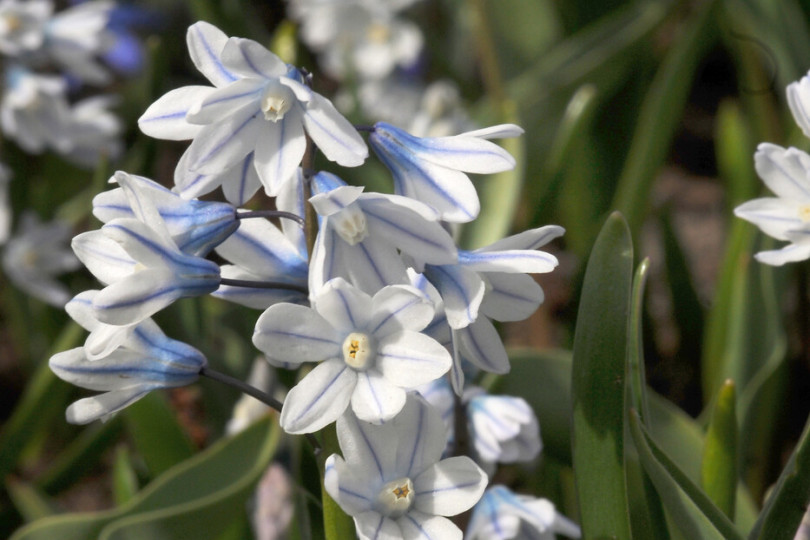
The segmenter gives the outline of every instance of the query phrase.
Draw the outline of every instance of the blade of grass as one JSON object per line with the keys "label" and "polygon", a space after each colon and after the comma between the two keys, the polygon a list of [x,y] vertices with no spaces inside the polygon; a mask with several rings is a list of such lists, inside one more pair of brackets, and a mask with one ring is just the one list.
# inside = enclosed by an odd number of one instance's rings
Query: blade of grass
{"label": "blade of grass", "polygon": [[736,500],[737,474],[737,436],[736,395],[734,382],[728,379],[721,387],[714,404],[711,420],[706,434],[701,471],[701,485],[708,496],[730,519],[734,519]]}

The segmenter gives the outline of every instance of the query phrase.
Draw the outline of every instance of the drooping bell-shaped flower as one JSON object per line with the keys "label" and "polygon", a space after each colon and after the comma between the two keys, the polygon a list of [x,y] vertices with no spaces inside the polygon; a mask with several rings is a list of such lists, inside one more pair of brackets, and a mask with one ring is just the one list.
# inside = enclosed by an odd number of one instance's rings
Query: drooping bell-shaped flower
{"label": "drooping bell-shaped flower", "polygon": [[180,250],[191,255],[204,256],[232,234],[239,226],[234,207],[225,203],[210,201],[186,200],[152,180],[118,170],[110,180],[111,183],[115,182],[122,187],[97,194],[93,201],[93,214],[105,224],[114,219],[135,217],[147,223],[156,217],[150,211],[151,207],[156,209],[170,236]]}
{"label": "drooping bell-shaped flower", "polygon": [[196,381],[202,368],[208,365],[205,357],[196,349],[184,343],[166,337],[151,319],[145,319],[133,330],[131,343],[139,343],[138,348],[118,347],[102,358],[89,359],[83,346],[56,354],[49,361],[50,368],[59,377],[69,383],[92,390],[106,392],[99,395],[81,399],[69,406],[66,412],[67,420],[75,424],[85,424],[98,419],[103,419],[133,403],[154,389],[184,386]]}
{"label": "drooping bell-shaped flower", "polygon": [[355,414],[365,421],[379,423],[387,421],[399,412],[405,403],[406,390],[433,380],[447,372],[451,363],[450,355],[442,345],[420,332],[432,319],[433,307],[419,291],[409,286],[397,285],[384,287],[372,297],[337,277],[325,285],[314,298],[312,308],[289,304],[276,304],[267,309],[257,321],[253,342],[273,365],[293,366],[308,362],[321,362],[287,394],[280,420],[281,425],[288,433],[303,433],[316,431],[336,420],[350,405]]}
{"label": "drooping bell-shaped flower", "polygon": [[358,536],[362,539],[389,538],[434,538],[462,540],[462,532],[446,516],[456,515],[472,507],[482,495],[487,482],[487,476],[470,458],[463,456],[441,459],[446,439],[443,423],[437,412],[415,394],[409,394],[407,402],[396,417],[380,426],[361,421],[348,410],[337,422],[337,436],[343,456],[333,455],[327,459],[324,480],[325,489],[344,511],[354,518]]}
{"label": "drooping bell-shaped flower", "polygon": [[515,137],[524,132],[517,125],[505,124],[448,137],[416,137],[399,128],[380,121],[374,127],[369,139],[372,148],[393,174],[395,193],[421,201],[437,211],[442,221],[455,222],[469,222],[476,218],[480,210],[480,202],[474,186],[465,172],[478,173],[495,173],[513,169],[516,161],[507,151],[486,139],[494,138]]}
{"label": "drooping bell-shaped flower", "polygon": [[580,538],[581,532],[577,525],[557,512],[553,504],[545,499],[516,494],[503,485],[494,485],[486,490],[482,498],[474,508],[465,536],[465,540],[503,540],[531,538],[537,540],[555,540],[557,533],[570,538]]}
{"label": "drooping bell-shaped flower", "polygon": [[96,319],[103,323],[115,325],[129,325],[138,323],[180,298],[207,294],[216,290],[220,282],[219,266],[214,262],[182,252],[164,229],[154,228],[135,218],[118,218],[110,221],[99,230],[86,232],[74,238],[72,244],[75,253],[85,265],[106,287],[95,296],[93,304]]}
{"label": "drooping bell-shaped flower", "polygon": [[[237,165],[253,151],[253,164],[268,194],[275,196],[285,182],[294,176],[306,150],[306,134],[310,137],[326,158],[344,166],[353,167],[362,164],[368,155],[368,149],[355,129],[326,98],[312,91],[305,83],[303,75],[294,67],[288,65],[255,41],[227,36],[214,26],[199,21],[188,29],[187,40],[192,59],[199,70],[214,86],[188,86],[172,90],[150,106],[138,121],[143,133],[159,138],[177,140],[194,139],[182,163],[190,172],[205,175],[217,175]],[[207,182],[209,187],[216,188],[216,182]]]}

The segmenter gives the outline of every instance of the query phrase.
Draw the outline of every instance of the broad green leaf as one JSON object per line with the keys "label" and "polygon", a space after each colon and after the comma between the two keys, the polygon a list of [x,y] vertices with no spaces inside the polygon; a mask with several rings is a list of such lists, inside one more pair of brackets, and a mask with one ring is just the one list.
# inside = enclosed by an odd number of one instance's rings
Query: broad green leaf
{"label": "broad green leaf", "polygon": [[749,536],[749,540],[767,540],[784,538],[789,539],[795,535],[804,514],[810,503],[810,421],[808,421],[797,446],[783,470],[758,519]]}
{"label": "broad green leaf", "polygon": [[142,399],[131,405],[122,412],[129,432],[135,445],[153,477],[157,476],[168,469],[190,457],[194,454],[194,449],[188,437],[178,422],[175,413],[169,405],[164,396],[158,392],[151,392]]}
{"label": "broad green leaf", "polygon": [[668,155],[671,142],[679,125],[696,70],[705,53],[715,43],[716,35],[713,23],[716,1],[710,0],[700,4],[692,16],[682,24],[682,34],[678,36],[663,61],[645,97],[626,162],[613,201],[613,207],[624,213],[632,231],[637,232],[647,211],[650,191],[658,170]]}
{"label": "broad green leaf", "polygon": [[737,433],[736,400],[735,386],[732,380],[727,380],[720,389],[715,401],[711,418],[706,435],[701,472],[701,486],[709,497],[729,518],[733,519],[735,511],[737,478]]}
{"label": "broad green leaf", "polygon": [[633,263],[632,242],[627,225],[620,213],[614,213],[607,220],[595,244],[588,262],[578,313],[574,345],[572,384],[573,425],[572,454],[584,538],[631,538],[624,467],[624,420],[625,370]]}
{"label": "broad green leaf", "polygon": [[[567,465],[571,464],[570,442],[571,434],[571,388],[572,356],[570,351],[560,350],[541,351],[525,349],[509,350],[511,369],[509,374],[498,378],[492,386],[491,392],[522,396],[532,406],[542,427],[544,453]],[[695,484],[700,481],[701,455],[704,445],[703,428],[693,419],[676,406],[648,388],[649,417],[644,420],[658,445],[666,449],[679,468],[685,472]],[[750,530],[756,519],[758,511],[748,491],[740,484],[737,490],[737,509],[735,521],[740,530]]]}
{"label": "broad green leaf", "polygon": [[[22,397],[0,433],[0,478],[4,478],[15,466],[20,453],[27,443],[36,437],[53,422],[64,421],[64,407],[72,387],[58,379],[51,371],[47,362],[43,362],[29,382]],[[70,322],[65,327],[52,348],[51,355],[75,347],[85,335],[84,330],[77,324]]]}
{"label": "broad green leaf", "polygon": [[631,411],[629,421],[631,434],[644,469],[649,476],[673,520],[686,538],[705,540],[742,540],[741,536],[732,523],[690,479],[655,444],[645,429],[635,411]]}
{"label": "broad green leaf", "polygon": [[220,441],[210,448],[170,469],[149,485],[128,503],[118,508],[103,512],[60,515],[39,520],[17,531],[12,538],[16,540],[90,540],[128,538],[147,538],[154,540],[185,538],[214,538],[244,512],[245,503],[273,455],[278,441],[279,431],[267,417],[234,436]]}

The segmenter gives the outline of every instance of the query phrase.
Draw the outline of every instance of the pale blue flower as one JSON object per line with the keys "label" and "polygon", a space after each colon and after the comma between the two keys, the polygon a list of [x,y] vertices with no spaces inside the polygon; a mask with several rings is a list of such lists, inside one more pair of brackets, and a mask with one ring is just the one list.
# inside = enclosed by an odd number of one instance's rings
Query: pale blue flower
{"label": "pale blue flower", "polygon": [[90,271],[103,283],[107,285],[92,301],[96,319],[107,324],[118,325],[131,325],[143,320],[180,298],[207,294],[216,290],[220,282],[219,268],[216,263],[182,252],[164,229],[151,227],[139,220],[132,218],[118,218],[110,221],[99,230],[84,233],[74,237],[72,245],[75,253]]}
{"label": "pale blue flower", "polygon": [[241,162],[250,152],[254,154],[253,164],[268,195],[276,196],[283,184],[294,176],[305,152],[307,134],[326,158],[343,166],[354,167],[363,163],[369,153],[365,143],[354,128],[326,98],[314,92],[305,84],[302,74],[294,67],[288,65],[255,41],[239,38],[229,38],[217,28],[205,22],[198,22],[189,28],[187,38],[190,54],[197,68],[214,86],[188,86],[171,91],[150,106],[138,121],[143,133],[154,137],[175,140],[194,139],[182,163],[190,172],[205,175],[217,175]]}
{"label": "pale blue flower", "polygon": [[309,281],[310,292],[314,293],[327,281],[336,277],[344,277],[366,292],[372,294],[386,285],[410,283],[406,265],[399,253],[403,253],[418,261],[436,264],[451,264],[457,262],[457,249],[452,239],[437,220],[436,214],[423,204],[406,197],[376,193],[363,193],[363,187],[348,186],[336,176],[325,172],[320,172],[313,178],[313,197],[309,200],[322,219],[313,251]]}
{"label": "pale blue flower", "polygon": [[437,211],[441,220],[452,222],[469,222],[476,218],[480,210],[480,204],[476,190],[469,178],[464,172],[479,173],[495,173],[512,169],[515,165],[514,158],[502,148],[486,139],[519,136],[523,131],[520,127],[510,124],[501,125],[448,137],[416,137],[399,128],[379,121],[374,127],[369,139],[372,148],[393,174],[395,193],[421,201]]}
{"label": "pale blue flower", "polygon": [[196,381],[202,368],[208,365],[205,357],[195,348],[166,336],[151,319],[146,319],[132,329],[126,346],[118,347],[102,358],[89,359],[83,346],[56,354],[49,361],[50,368],[60,378],[77,386],[106,393],[78,400],[67,408],[66,414],[68,422],[76,424],[85,424],[98,419],[103,419],[133,403],[154,389],[185,386]]}
{"label": "pale blue flower", "polygon": [[[118,218],[137,218],[145,222],[152,222],[156,219],[162,220],[169,234],[180,250],[191,255],[204,256],[228,237],[239,227],[234,207],[225,203],[210,201],[186,200],[157,183],[147,178],[118,171],[109,181],[119,183],[120,188],[100,193],[93,199],[93,213],[101,221],[105,223]],[[156,216],[152,209],[158,210]]]}
{"label": "pale blue flower", "polygon": [[387,286],[371,296],[352,286],[339,277],[325,284],[314,298],[312,308],[289,304],[276,304],[267,309],[257,321],[253,342],[265,355],[272,365],[299,365],[305,362],[321,362],[288,393],[280,418],[281,425],[288,433],[303,433],[316,431],[336,420],[349,407],[363,420],[376,423],[388,421],[401,410],[405,402],[406,390],[438,378],[448,371],[451,363],[450,355],[442,345],[420,332],[433,318],[433,307],[418,290],[406,285]]}
{"label": "pale blue flower", "polygon": [[434,410],[417,395],[411,393],[401,412],[391,420],[379,426],[361,421],[348,411],[337,420],[337,436],[344,457],[333,455],[327,459],[324,480],[325,489],[347,514],[353,517],[358,535],[362,539],[424,538],[448,540],[462,539],[462,533],[446,516],[457,515],[469,509],[479,500],[487,482],[487,476],[469,457],[461,456],[441,460],[446,438],[442,420]]}
{"label": "pale blue flower", "polygon": [[465,535],[465,540],[505,540],[514,539],[537,540],[555,540],[557,533],[572,538],[578,538],[582,535],[578,526],[557,512],[553,504],[549,500],[528,496],[515,494],[503,485],[494,485],[488,489],[475,507]]}

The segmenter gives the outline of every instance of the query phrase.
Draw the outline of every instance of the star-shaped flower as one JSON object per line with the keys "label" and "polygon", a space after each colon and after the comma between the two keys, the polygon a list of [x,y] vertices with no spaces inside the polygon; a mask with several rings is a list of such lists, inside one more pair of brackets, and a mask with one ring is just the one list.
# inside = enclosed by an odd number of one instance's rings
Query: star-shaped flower
{"label": "star-shaped flower", "polygon": [[[205,22],[198,22],[189,28],[187,38],[190,55],[198,69],[214,86],[186,86],[171,91],[150,106],[138,121],[143,133],[159,138],[177,140],[194,139],[183,161],[189,175],[217,175],[236,165],[252,152],[257,173],[268,194],[275,196],[285,182],[294,176],[305,152],[307,134],[327,159],[352,168],[362,164],[368,155],[368,149],[358,133],[327,99],[311,90],[305,83],[303,75],[294,67],[288,65],[255,41],[227,36],[217,28]],[[207,186],[214,190],[217,182],[208,182]]]}
{"label": "star-shaped flower", "polygon": [[406,390],[435,379],[447,372],[451,363],[450,355],[442,345],[420,332],[433,318],[433,307],[419,291],[409,286],[388,286],[371,296],[352,286],[339,277],[325,284],[314,299],[312,308],[290,304],[276,304],[267,309],[257,321],[253,342],[273,365],[286,366],[310,362],[321,362],[290,391],[284,403],[280,423],[287,432],[299,434],[316,431],[337,419],[350,404],[355,414],[365,421],[379,423],[387,421],[401,410],[406,401]]}

